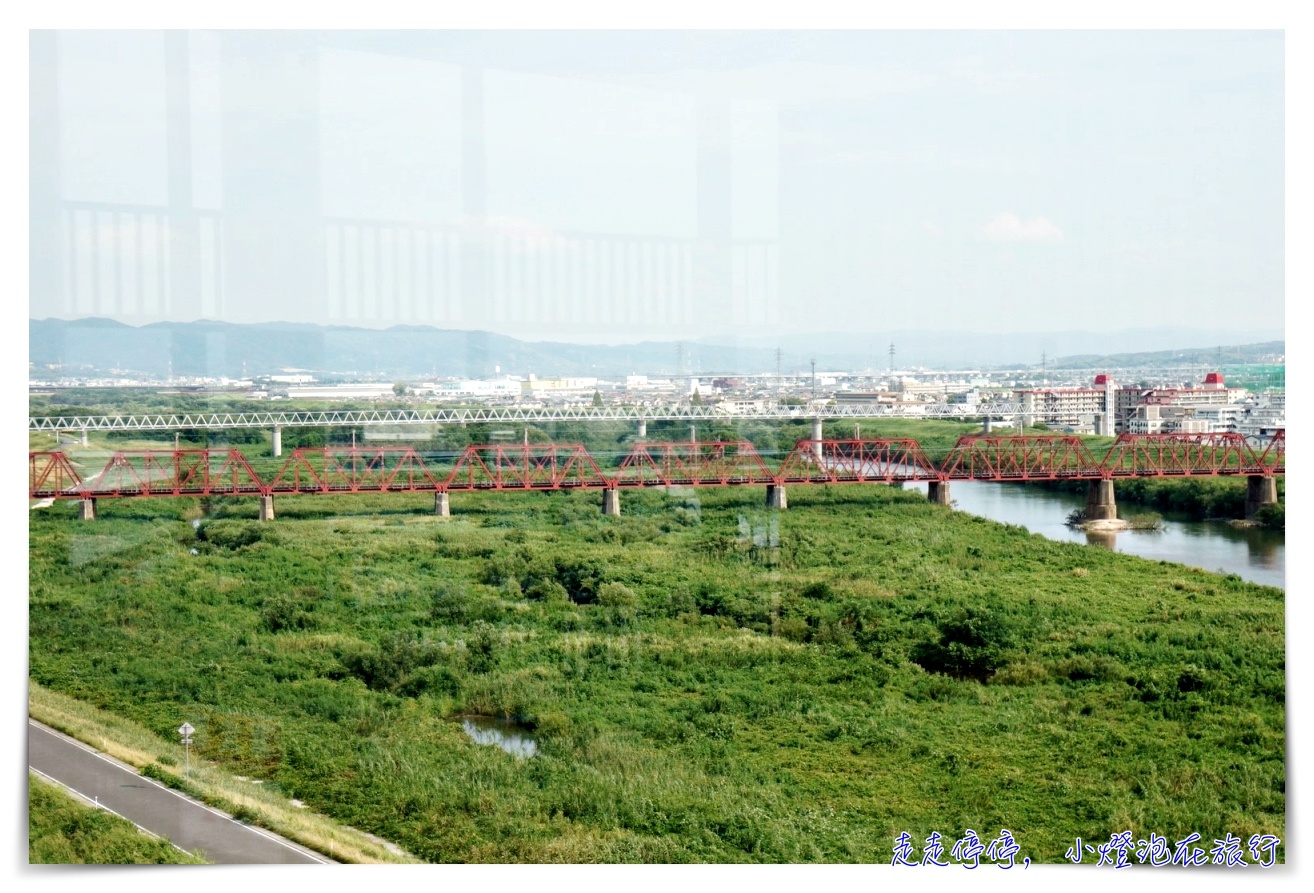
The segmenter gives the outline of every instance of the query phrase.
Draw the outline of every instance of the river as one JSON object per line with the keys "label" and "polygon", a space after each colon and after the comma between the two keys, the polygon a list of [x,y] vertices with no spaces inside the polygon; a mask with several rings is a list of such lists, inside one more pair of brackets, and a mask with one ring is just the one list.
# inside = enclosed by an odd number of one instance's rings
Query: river
{"label": "river", "polygon": [[[1233,573],[1252,582],[1285,589],[1285,534],[1277,531],[1237,528],[1221,521],[1188,521],[1164,513],[1164,529],[1153,531],[1124,531],[1116,533],[1089,533],[1067,527],[1065,521],[1072,510],[1084,508],[1085,502],[1081,495],[1049,491],[1024,485],[952,481],[949,494],[957,509],[1004,523],[1015,524],[1054,540],[1081,543],[1154,560],[1165,560],[1221,573]],[[1126,503],[1118,505],[1121,516],[1155,511]],[[926,491],[926,484],[906,484],[906,488]]]}

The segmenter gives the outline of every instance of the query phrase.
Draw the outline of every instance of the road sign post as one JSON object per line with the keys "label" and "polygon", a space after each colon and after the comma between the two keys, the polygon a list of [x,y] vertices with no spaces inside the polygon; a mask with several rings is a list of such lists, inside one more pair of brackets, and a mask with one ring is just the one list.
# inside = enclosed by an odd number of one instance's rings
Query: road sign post
{"label": "road sign post", "polygon": [[192,741],[191,736],[195,730],[189,723],[185,722],[179,727],[178,731],[181,737],[184,748],[185,761],[184,770],[184,776],[189,775],[189,748]]}

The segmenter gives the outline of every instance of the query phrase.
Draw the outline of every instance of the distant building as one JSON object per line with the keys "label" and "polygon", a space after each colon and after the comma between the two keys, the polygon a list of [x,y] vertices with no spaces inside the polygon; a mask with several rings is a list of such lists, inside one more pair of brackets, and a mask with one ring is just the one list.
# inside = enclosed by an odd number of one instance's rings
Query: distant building
{"label": "distant building", "polygon": [[1227,388],[1220,372],[1210,372],[1199,387],[1157,387],[1117,386],[1110,375],[1096,375],[1092,388],[1066,387],[1019,389],[1014,392],[1016,402],[1020,404],[1024,423],[1078,431],[1088,430],[1098,434],[1126,433],[1204,433],[1228,429],[1238,411],[1225,411],[1225,407],[1237,405],[1249,394],[1244,388]]}
{"label": "distant building", "polygon": [[1149,388],[1125,387],[1117,390],[1114,409],[1116,431],[1132,431],[1131,420],[1139,408],[1149,406],[1170,407],[1219,407],[1240,403],[1249,393],[1243,388],[1227,388],[1220,372],[1211,372],[1206,375],[1203,385],[1199,387],[1155,387]]}
{"label": "distant building", "polygon": [[762,412],[765,407],[765,402],[761,400],[724,400],[716,404],[717,408],[731,415],[757,413]]}
{"label": "distant building", "polygon": [[287,392],[288,399],[373,399],[395,396],[391,384],[343,384],[333,385],[298,387],[288,387]]}
{"label": "distant building", "polygon": [[1051,428],[1090,429],[1102,434],[1107,424],[1105,420],[1113,391],[1113,381],[1111,377],[1102,374],[1096,377],[1095,387],[1087,388],[1071,387],[1057,388],[1019,389],[1014,392],[1015,401],[1020,404],[1024,426],[1040,424]]}
{"label": "distant building", "polygon": [[430,393],[435,397],[441,399],[450,399],[470,397],[495,398],[519,398],[522,392],[522,382],[514,377],[488,380],[463,380],[424,385],[416,389],[422,393]]}
{"label": "distant building", "polygon": [[837,404],[842,406],[847,405],[892,404],[901,401],[901,395],[887,391],[849,391],[845,392],[835,392],[834,397]]}
{"label": "distant building", "polygon": [[531,374],[528,379],[520,382],[521,395],[525,397],[532,397],[563,396],[573,394],[591,394],[598,386],[598,378],[572,378],[538,379],[535,375]]}

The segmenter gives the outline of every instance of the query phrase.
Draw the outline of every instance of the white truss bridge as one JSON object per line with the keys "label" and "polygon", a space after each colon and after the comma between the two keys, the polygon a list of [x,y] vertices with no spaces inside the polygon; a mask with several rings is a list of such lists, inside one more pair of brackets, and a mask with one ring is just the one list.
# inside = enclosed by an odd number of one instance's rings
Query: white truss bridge
{"label": "white truss bridge", "polygon": [[29,432],[127,430],[156,431],[164,430],[355,426],[387,426],[558,421],[604,422],[609,421],[707,420],[724,422],[746,420],[880,419],[1009,418],[1023,413],[1018,403],[946,404],[851,404],[814,407],[778,406],[737,412],[715,405],[622,406],[498,407],[371,410],[275,411],[225,413],[185,413],[60,417],[29,417]]}

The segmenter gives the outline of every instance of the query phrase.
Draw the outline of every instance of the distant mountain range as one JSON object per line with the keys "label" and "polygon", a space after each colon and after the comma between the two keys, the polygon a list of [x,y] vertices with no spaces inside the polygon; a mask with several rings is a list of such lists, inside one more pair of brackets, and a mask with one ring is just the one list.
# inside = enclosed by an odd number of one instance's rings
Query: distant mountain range
{"label": "distant mountain range", "polygon": [[[1040,367],[1043,355],[1049,368],[1077,368],[1212,364],[1221,357],[1223,363],[1255,362],[1286,351],[1281,332],[1184,329],[1148,329],[1096,334],[1078,332],[996,335],[955,332],[898,332],[884,335],[822,334],[736,340],[732,338],[608,345],[590,345],[524,341],[493,333],[399,325],[385,330],[289,323],[236,324],[219,322],[159,323],[136,327],[106,319],[48,320],[29,321],[29,358],[35,377],[45,377],[52,366],[72,375],[120,373],[144,376],[257,376],[302,369],[321,380],[334,377],[410,379],[432,376],[488,377],[499,374],[551,376],[692,375],[810,371],[814,358],[818,371],[890,369],[889,344],[894,343],[893,366],[955,369]],[[1213,345],[1187,350],[1164,349],[1179,344]]]}
{"label": "distant mountain range", "polygon": [[1285,341],[1278,340],[1242,345],[1220,345],[1215,347],[1099,355],[1087,354],[1058,358],[1051,366],[1056,369],[1070,369],[1184,367],[1207,366],[1213,368],[1245,364],[1285,362]]}

